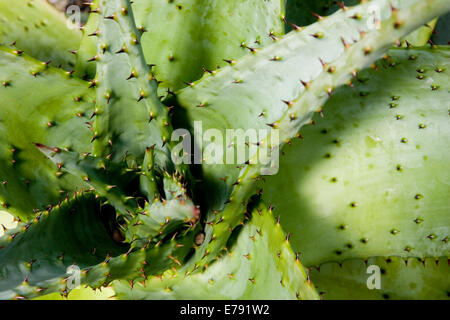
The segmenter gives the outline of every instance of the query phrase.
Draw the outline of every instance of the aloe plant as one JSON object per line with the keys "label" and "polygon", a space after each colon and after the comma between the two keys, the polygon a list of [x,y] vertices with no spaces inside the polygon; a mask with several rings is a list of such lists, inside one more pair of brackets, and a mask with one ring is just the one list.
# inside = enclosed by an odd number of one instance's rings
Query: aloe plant
{"label": "aloe plant", "polygon": [[[19,224],[0,237],[0,299],[53,298],[52,294],[81,297],[73,283],[94,289],[108,288],[108,294],[120,299],[245,299],[448,298],[448,206],[448,151],[449,47],[426,45],[437,17],[450,11],[448,0],[377,0],[357,2],[258,0],[233,1],[205,0],[200,7],[198,1],[94,0],[88,22],[80,31],[70,29],[61,15],[41,0],[22,0],[15,7],[5,0],[0,0],[0,28],[0,132],[0,199],[4,210],[15,217]],[[368,265],[382,268],[381,288],[369,288],[366,281]]]}

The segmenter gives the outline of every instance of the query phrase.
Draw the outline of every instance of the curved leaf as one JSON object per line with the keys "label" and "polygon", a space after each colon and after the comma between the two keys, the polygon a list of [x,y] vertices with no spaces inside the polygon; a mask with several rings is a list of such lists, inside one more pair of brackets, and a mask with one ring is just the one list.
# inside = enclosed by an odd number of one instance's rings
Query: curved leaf
{"label": "curved leaf", "polygon": [[89,118],[93,111],[94,96],[92,90],[88,89],[89,84],[83,81],[71,78],[70,74],[28,57],[14,49],[0,48],[0,133],[0,198],[4,208],[24,221],[34,216],[33,209],[42,209],[47,205],[56,203],[66,193],[82,186],[81,180],[64,174],[40,153],[32,143],[38,142],[82,153],[91,151],[91,142],[92,134],[89,129]]}
{"label": "curved leaf", "polygon": [[[384,54],[389,46],[419,26],[441,13],[450,10],[450,4],[446,1],[392,1],[379,0],[338,11],[333,15],[303,29],[298,28],[275,43],[237,61],[230,66],[203,78],[177,94],[175,102],[182,107],[193,127],[197,146],[223,151],[219,161],[226,163],[229,149],[238,153],[242,144],[233,140],[224,142],[225,138],[205,142],[203,135],[195,132],[195,121],[199,121],[203,127],[203,132],[212,128],[217,136],[227,137],[227,130],[248,129],[259,132],[260,136],[250,141],[249,145],[257,145],[257,148],[248,148],[244,162],[218,166],[214,154],[204,152],[202,186],[204,194],[213,194],[207,200],[206,206],[212,211],[221,210],[221,216],[210,215],[209,222],[215,221],[215,226],[207,231],[207,239],[213,236],[218,239],[205,248],[209,254],[219,250],[230,231],[242,221],[244,209],[250,196],[258,191],[255,182],[264,169],[276,169],[277,161],[264,162],[272,156],[262,151],[269,146],[275,156],[279,144],[289,142],[295,137],[302,126],[310,122],[314,114],[321,111],[321,107],[337,87],[348,82],[357,71],[371,64]],[[379,28],[372,25],[373,16],[369,8],[376,4],[380,10]]]}
{"label": "curved leaf", "polygon": [[266,178],[263,199],[273,205],[287,231],[292,233],[292,244],[295,249],[302,252],[302,261],[308,266],[354,258],[367,258],[371,256],[434,257],[444,256],[449,253],[450,220],[448,196],[450,192],[450,145],[448,119],[450,48],[423,49],[392,49],[388,59],[377,62],[375,70],[369,70],[360,74],[353,88],[344,88],[328,101],[323,110],[323,117],[315,116],[315,126],[308,126],[300,131],[303,140],[297,140],[285,148],[278,175]]}
{"label": "curved leaf", "polygon": [[[270,33],[274,37],[278,37],[283,34],[283,22],[281,18],[283,11],[283,0],[270,0],[266,1],[254,0],[203,0],[159,1],[135,0],[132,4],[137,26],[141,29],[146,31],[142,34],[142,45],[146,60],[150,63],[156,65],[153,72],[160,82],[160,94],[166,94],[165,90],[169,89],[174,91],[186,86],[185,82],[191,82],[199,79],[206,70],[214,70],[219,66],[223,66],[227,64],[223,59],[231,60],[239,58],[249,52],[245,45],[258,48],[271,42]],[[76,74],[80,76],[86,74],[88,78],[93,78],[95,74],[95,64],[85,62],[95,55],[95,38],[87,36],[96,30],[98,22],[98,14],[91,14],[85,30],[77,62]],[[97,6],[99,2],[94,2],[93,9]]]}
{"label": "curved leaf", "polygon": [[67,281],[69,277],[68,268],[73,265],[83,269],[97,265],[108,259],[126,252],[127,248],[114,242],[112,238],[114,230],[112,225],[107,224],[112,220],[100,208],[93,194],[76,194],[73,199],[66,200],[52,209],[41,213],[28,223],[22,223],[15,229],[9,230],[0,240],[0,299],[13,299],[30,298],[38,295],[56,291],[68,292]]}
{"label": "curved leaf", "polygon": [[81,33],[78,27],[67,20],[63,14],[57,10],[45,0],[0,0],[0,46],[12,46],[24,51],[29,55],[42,61],[51,61],[51,66],[57,66],[61,65],[65,70],[72,70],[75,64],[76,58],[70,51],[75,50],[79,47],[81,39]]}
{"label": "curved leaf", "polygon": [[170,270],[164,273],[162,277],[148,279],[145,283],[135,285],[131,288],[128,284],[122,281],[116,281],[113,285],[119,299],[251,299],[317,299],[318,297],[307,275],[292,250],[279,224],[275,221],[271,212],[261,204],[253,210],[251,219],[242,227],[235,231],[227,249],[220,255],[216,261],[205,267],[190,273],[184,273],[186,269],[181,269],[176,272]]}
{"label": "curved leaf", "polygon": [[[347,260],[340,263],[327,263],[316,269],[312,269],[310,273],[312,279],[320,292],[323,299],[336,300],[407,300],[448,300],[450,292],[450,280],[448,276],[450,269],[448,262],[448,257],[419,259],[414,257],[409,258],[389,257],[372,257],[364,261],[357,259]],[[380,280],[375,280],[378,275]]]}

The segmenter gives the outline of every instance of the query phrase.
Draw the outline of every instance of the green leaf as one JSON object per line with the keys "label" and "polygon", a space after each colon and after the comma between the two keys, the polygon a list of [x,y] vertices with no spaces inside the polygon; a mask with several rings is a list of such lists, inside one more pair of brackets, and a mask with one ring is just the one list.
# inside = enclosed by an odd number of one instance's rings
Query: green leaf
{"label": "green leaf", "polygon": [[[99,264],[108,259],[126,252],[127,248],[113,241],[114,225],[109,224],[114,221],[105,210],[101,210],[93,194],[77,194],[72,199],[64,201],[52,209],[40,213],[30,222],[21,224],[15,229],[9,230],[0,240],[0,299],[28,298],[56,291],[64,293],[68,291],[67,284],[67,268],[72,265],[76,265],[82,270]],[[92,276],[90,271],[87,275]]]}
{"label": "green leaf", "polygon": [[81,179],[94,188],[97,194],[108,199],[108,202],[123,214],[134,211],[138,205],[133,197],[138,196],[133,188],[136,186],[136,181],[138,177],[138,170],[128,169],[125,163],[112,163],[103,159],[85,155],[79,155],[78,153],[65,151],[54,147],[50,147],[40,144],[36,144],[37,148],[53,161],[59,170],[70,173],[72,175]]}
{"label": "green leaf", "polygon": [[[340,263],[335,262],[323,264],[320,268],[311,270],[310,275],[323,299],[338,300],[449,300],[450,290],[448,256],[438,258],[430,258],[420,259],[413,257],[408,258],[390,257],[372,257],[364,261],[359,259],[346,260]],[[379,288],[376,287],[376,276],[380,277]]]}
{"label": "green leaf", "polygon": [[[208,222],[222,222],[207,230],[207,240],[215,236],[216,240],[206,249],[210,256],[223,245],[228,233],[242,221],[245,207],[250,196],[258,192],[255,183],[263,169],[276,169],[277,163],[264,164],[270,156],[264,154],[264,148],[270,147],[276,157],[277,146],[295,138],[300,128],[311,121],[314,114],[321,111],[321,107],[337,87],[348,82],[356,72],[380,58],[393,43],[432,18],[450,9],[448,1],[396,1],[392,9],[390,1],[379,0],[342,10],[303,29],[296,29],[279,41],[237,61],[231,66],[205,77],[177,94],[176,103],[182,107],[195,131],[195,121],[200,121],[204,131],[211,129],[223,138],[205,142],[203,135],[194,132],[196,144],[204,149],[213,147],[226,155],[229,149],[236,152],[242,144],[234,140],[224,142],[227,130],[263,130],[262,137],[252,138],[249,143],[259,147],[248,150],[244,161],[230,165],[218,165],[213,154],[205,152],[203,159],[201,188],[205,194],[210,194],[205,205],[212,211],[222,211],[220,216],[211,215]],[[369,10],[374,4],[380,7],[379,27],[371,25],[373,17]],[[226,164],[226,156],[221,156],[221,160]]]}
{"label": "green leaf", "polygon": [[0,130],[2,138],[0,142],[0,196],[3,208],[25,221],[34,216],[33,209],[41,209],[50,204],[54,204],[67,193],[83,186],[80,179],[65,175],[39,152],[33,143],[38,142],[82,153],[91,151],[91,132],[89,128],[89,118],[93,111],[94,92],[88,89],[89,84],[77,79],[72,79],[69,73],[48,66],[12,49],[0,48],[0,97],[2,104],[0,111]]}
{"label": "green leaf", "polygon": [[166,107],[159,100],[156,94],[157,83],[152,77],[150,70],[145,61],[140,43],[140,34],[134,23],[133,13],[129,1],[100,1],[101,14],[99,23],[98,50],[93,59],[97,61],[97,76],[93,83],[97,88],[97,94],[94,127],[94,156],[111,158],[113,162],[121,162],[125,158],[129,159],[135,166],[143,161],[146,148],[155,145],[156,161],[161,168],[166,168],[171,163],[169,150],[166,144],[170,138],[171,128]]}
{"label": "green leaf", "polygon": [[266,178],[263,196],[265,201],[273,205],[287,231],[292,233],[292,244],[294,249],[302,252],[301,259],[306,266],[318,265],[328,261],[340,261],[352,258],[367,258],[371,256],[433,257],[446,256],[449,251],[450,224],[448,195],[450,191],[450,133],[448,123],[448,110],[450,74],[450,48],[392,49],[389,53],[389,58],[376,62],[376,70],[371,69],[361,73],[353,88],[347,87],[340,90],[328,101],[323,110],[323,116],[314,117],[315,126],[306,126],[300,132],[302,138],[285,147],[278,175]]}
{"label": "green leaf", "polygon": [[71,300],[113,300],[115,296],[115,293],[113,289],[109,287],[102,288],[97,290],[92,289],[88,287],[83,287],[81,288],[73,289],[66,298],[59,293],[54,293],[50,294],[40,297],[34,298],[34,300],[66,300],[64,299]]}
{"label": "green leaf", "polygon": [[[283,35],[283,22],[281,18],[283,11],[283,0],[271,0],[267,1],[253,0],[208,0],[200,2],[196,0],[162,1],[135,0],[132,4],[137,26],[142,30],[146,30],[141,37],[144,54],[148,63],[155,64],[154,71],[156,77],[160,82],[160,94],[165,96],[167,88],[174,91],[186,86],[185,82],[191,82],[199,79],[206,70],[215,70],[218,66],[222,67],[228,64],[224,60],[234,60],[250,52],[245,46],[259,48],[271,42],[270,33],[274,38]],[[85,29],[79,56],[77,63],[76,74],[92,78],[95,73],[95,67],[85,62],[95,54],[95,38],[87,36],[96,30],[98,22],[98,14],[91,14]],[[94,2],[93,9],[97,6],[99,2]]]}
{"label": "green leaf", "polygon": [[234,231],[232,238],[228,242],[227,249],[221,253],[217,260],[206,266],[190,273],[185,273],[186,267],[176,272],[169,270],[160,277],[149,278],[145,283],[135,285],[131,288],[128,283],[121,281],[114,282],[114,288],[119,299],[234,299],[318,299],[317,294],[307,275],[291,249],[289,243],[280,226],[274,219],[272,213],[262,204],[253,210],[251,219],[240,228]]}
{"label": "green leaf", "polygon": [[[166,172],[163,179],[165,193],[162,199],[158,197],[146,199],[141,196],[136,188],[140,172],[136,170],[127,168],[126,163],[116,164],[102,159],[89,156],[81,156],[77,153],[64,151],[57,148],[37,144],[38,148],[57,165],[60,170],[66,171],[75,176],[79,177],[95,190],[96,194],[107,199],[106,203],[112,205],[125,222],[121,227],[124,233],[125,241],[131,244],[131,248],[142,247],[154,247],[149,244],[151,240],[154,245],[177,232],[184,234],[194,231],[197,226],[196,222],[199,217],[199,211],[187,196],[185,188],[180,181],[181,177],[172,176]],[[144,204],[140,205],[139,200],[143,200]]]}
{"label": "green leaf", "polygon": [[71,23],[62,13],[57,10],[45,0],[20,0],[12,2],[11,0],[0,0],[0,46],[12,46],[20,50],[24,51],[29,55],[42,61],[51,61],[51,66],[57,66],[61,65],[65,70],[72,70],[75,64],[76,56],[69,51],[78,49],[81,39],[81,33],[77,25]]}
{"label": "green leaf", "polygon": [[410,34],[406,37],[405,36],[403,46],[416,46],[414,47],[424,46],[428,43],[433,33],[437,20],[438,19],[434,19],[434,20],[417,29]]}
{"label": "green leaf", "polygon": [[168,269],[181,267],[192,247],[197,228],[193,227],[183,234],[174,234],[168,239],[149,239],[147,245],[137,248],[131,248],[128,244],[122,243],[123,237],[120,232],[121,227],[116,220],[115,210],[108,206],[100,205],[103,198],[98,199],[93,192],[77,193],[51,209],[38,213],[34,219],[27,223],[20,223],[16,229],[8,230],[6,234],[0,238],[0,299],[28,299],[56,292],[66,296],[74,287],[68,286],[76,284],[75,278],[71,277],[70,267],[79,270],[79,284],[83,286],[87,285],[93,288],[100,288],[108,285],[112,280],[119,279],[136,283],[143,281],[149,276],[156,276]]}

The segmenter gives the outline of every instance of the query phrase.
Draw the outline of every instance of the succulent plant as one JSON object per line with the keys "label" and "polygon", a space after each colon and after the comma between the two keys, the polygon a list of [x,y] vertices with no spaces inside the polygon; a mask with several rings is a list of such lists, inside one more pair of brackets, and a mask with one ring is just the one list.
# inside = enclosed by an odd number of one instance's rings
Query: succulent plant
{"label": "succulent plant", "polygon": [[[107,288],[118,299],[307,299],[388,298],[448,299],[450,288],[448,277],[449,231],[448,204],[449,186],[448,117],[450,52],[447,46],[437,46],[428,39],[437,17],[450,11],[448,0],[299,1],[295,0],[205,0],[200,7],[198,1],[100,0],[92,2],[88,23],[79,30],[70,28],[64,17],[43,0],[22,0],[13,5],[6,0],[0,0],[0,200],[4,210],[15,217],[19,224],[0,237],[0,299],[53,298],[52,293],[83,298],[73,283],[95,289]],[[367,286],[368,266],[377,266],[381,272],[381,289]]]}

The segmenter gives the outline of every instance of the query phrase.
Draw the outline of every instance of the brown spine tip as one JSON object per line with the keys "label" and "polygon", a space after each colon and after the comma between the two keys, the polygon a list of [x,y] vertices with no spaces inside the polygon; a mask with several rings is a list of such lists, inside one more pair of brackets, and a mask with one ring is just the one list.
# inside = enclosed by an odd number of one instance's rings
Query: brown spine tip
{"label": "brown spine tip", "polygon": [[310,85],[310,83],[308,82],[306,82],[302,80],[300,80],[301,84],[306,88],[304,89],[309,89]]}
{"label": "brown spine tip", "polygon": [[319,21],[324,19],[325,18],[316,13],[315,12],[311,12]]}
{"label": "brown spine tip", "polygon": [[87,35],[90,36],[98,36],[99,34],[99,30],[97,30],[92,33]]}
{"label": "brown spine tip", "polygon": [[292,101],[282,100],[283,104],[284,102],[290,109],[294,104],[294,102]]}
{"label": "brown spine tip", "polygon": [[341,36],[341,40],[343,44],[345,49],[348,49],[350,46],[350,44],[342,37]]}
{"label": "brown spine tip", "polygon": [[336,4],[341,7],[341,8],[343,11],[347,11],[349,9],[345,6],[344,2],[338,1],[336,1]]}
{"label": "brown spine tip", "polygon": [[392,13],[394,13],[398,12],[398,9],[396,7],[395,8],[391,2],[390,3],[390,8]]}

